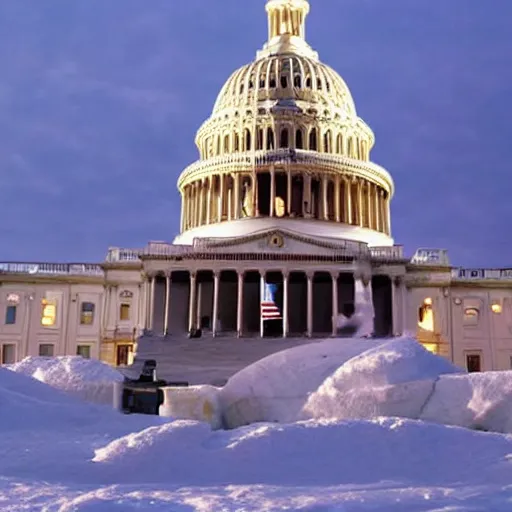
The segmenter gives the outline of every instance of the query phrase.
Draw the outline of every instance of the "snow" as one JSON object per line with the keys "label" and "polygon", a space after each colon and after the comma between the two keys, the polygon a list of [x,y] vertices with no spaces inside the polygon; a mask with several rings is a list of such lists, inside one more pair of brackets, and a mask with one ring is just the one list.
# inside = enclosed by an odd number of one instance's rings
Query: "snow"
{"label": "snow", "polygon": [[462,372],[445,359],[431,353],[424,348],[416,340],[404,337],[394,339],[362,353],[342,365],[319,387],[311,393],[304,408],[305,415],[310,418],[333,417],[344,419],[351,418],[369,418],[381,415],[401,416],[415,419],[419,417],[424,406],[433,393],[436,380],[442,375]]}
{"label": "snow", "polygon": [[[280,510],[346,512],[390,511],[394,512],[509,511],[512,498],[512,436],[397,417],[374,417],[363,419],[318,418],[286,423],[258,423],[229,430],[214,430],[205,422],[151,416],[123,415],[106,406],[88,403],[22,373],[0,368],[0,509],[12,512],[199,511],[276,511]],[[262,393],[250,395],[275,400],[286,408],[283,396],[308,398],[307,389],[314,389],[317,397],[340,397],[349,385],[359,386],[360,396],[376,394],[381,407],[411,407],[407,387],[417,394],[434,384],[434,391],[421,414],[437,422],[444,418],[457,423],[464,411],[467,426],[482,428],[486,426],[509,428],[511,372],[468,375],[424,352],[408,340],[334,340],[274,355],[234,377],[245,393],[258,384]],[[202,385],[193,391],[200,397],[216,396],[218,390]],[[169,405],[188,415],[187,400]],[[300,414],[296,401],[291,408]],[[271,401],[272,413],[279,410]]]}
{"label": "snow", "polygon": [[98,360],[81,358],[81,356],[62,356],[53,358],[45,357],[27,357],[20,362],[5,366],[15,372],[30,376],[51,386],[71,394],[83,400],[99,404],[112,405],[115,383],[120,382],[124,379],[122,374],[108,365]]}
{"label": "snow", "polygon": [[421,418],[429,421],[462,426],[469,428],[487,430],[495,432],[512,433],[512,371],[476,373],[464,375],[450,375],[442,376],[437,383],[432,397],[425,407]]}
{"label": "snow", "polygon": [[260,421],[289,422],[297,419],[309,393],[315,390],[337,369],[345,362],[363,352],[382,344],[386,340],[346,339],[333,339],[322,342],[291,348],[266,357],[247,367],[231,377],[220,393],[219,400],[225,425],[230,429]]}

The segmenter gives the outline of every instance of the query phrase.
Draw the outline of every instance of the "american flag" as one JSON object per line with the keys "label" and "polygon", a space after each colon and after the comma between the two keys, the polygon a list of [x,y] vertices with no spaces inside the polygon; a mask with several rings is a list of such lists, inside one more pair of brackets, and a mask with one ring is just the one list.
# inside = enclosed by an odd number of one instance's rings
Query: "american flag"
{"label": "american flag", "polygon": [[281,313],[276,303],[275,297],[278,289],[278,284],[270,284],[262,281],[261,300],[261,320],[277,320],[282,319]]}

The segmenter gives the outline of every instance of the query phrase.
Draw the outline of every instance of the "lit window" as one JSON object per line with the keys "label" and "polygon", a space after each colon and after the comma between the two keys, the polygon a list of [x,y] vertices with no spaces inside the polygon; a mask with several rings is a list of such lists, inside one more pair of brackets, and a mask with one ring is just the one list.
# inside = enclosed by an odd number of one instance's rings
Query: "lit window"
{"label": "lit window", "polygon": [[1,347],[0,360],[0,364],[14,364],[16,361],[16,348],[15,344],[3,344]]}
{"label": "lit window", "polygon": [[474,325],[478,324],[479,318],[479,312],[478,308],[473,307],[469,307],[464,309],[464,324],[469,325]]}
{"label": "lit window", "polygon": [[423,347],[430,352],[436,354],[438,354],[438,345],[435,343],[422,343]]}
{"label": "lit window", "polygon": [[422,330],[433,332],[434,330],[434,316],[431,298],[426,298],[423,302],[418,311],[418,325]]}
{"label": "lit window", "polygon": [[90,359],[91,355],[91,346],[89,345],[78,345],[77,348],[77,356],[80,356],[86,359]]}
{"label": "lit window", "polygon": [[10,325],[12,325],[16,323],[16,319],[17,307],[16,305],[8,305],[6,309],[5,324]]}
{"label": "lit window", "polygon": [[82,302],[81,304],[80,325],[92,325],[94,322],[95,304],[90,302]]}
{"label": "lit window", "polygon": [[467,354],[466,357],[466,367],[468,372],[471,373],[477,372],[481,372],[481,355],[479,354]]}
{"label": "lit window", "polygon": [[54,326],[56,322],[57,306],[57,300],[42,299],[42,305],[41,324],[46,327]]}
{"label": "lit window", "polygon": [[496,314],[501,314],[502,312],[502,307],[500,303],[496,302],[492,304],[491,307],[492,312]]}
{"label": "lit window", "polygon": [[122,321],[126,321],[130,320],[130,304],[129,304],[124,303],[120,305],[120,320]]}
{"label": "lit window", "polygon": [[39,356],[44,357],[53,357],[54,355],[54,345],[52,344],[40,344],[39,347]]}

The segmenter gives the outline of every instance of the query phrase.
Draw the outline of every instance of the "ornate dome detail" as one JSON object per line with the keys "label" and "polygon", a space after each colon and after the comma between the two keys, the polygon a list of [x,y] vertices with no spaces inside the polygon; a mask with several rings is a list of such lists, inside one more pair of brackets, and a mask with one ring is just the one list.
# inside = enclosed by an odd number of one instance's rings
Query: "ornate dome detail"
{"label": "ornate dome detail", "polygon": [[241,229],[235,223],[243,222],[247,234],[261,228],[261,219],[269,218],[274,228],[293,221],[294,225],[301,220],[305,230],[313,229],[311,222],[324,221],[323,232],[332,236],[391,246],[389,205],[394,189],[392,178],[386,170],[370,162],[370,153],[375,141],[372,130],[358,117],[351,93],[343,79],[331,68],[319,60],[318,55],[307,43],[305,21],[310,9],[308,0],[267,0],[268,39],[254,61],[236,70],[228,79],[218,95],[211,115],[198,130],[196,138],[200,159],[183,171],[177,184],[183,199],[181,234],[177,242],[208,234],[208,228],[219,237],[219,223],[226,227],[226,236]]}

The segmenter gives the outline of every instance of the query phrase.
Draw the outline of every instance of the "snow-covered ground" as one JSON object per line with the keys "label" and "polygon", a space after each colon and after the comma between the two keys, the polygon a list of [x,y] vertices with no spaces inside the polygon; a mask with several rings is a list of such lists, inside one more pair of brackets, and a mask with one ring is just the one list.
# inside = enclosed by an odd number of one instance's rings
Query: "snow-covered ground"
{"label": "snow-covered ground", "polygon": [[[378,511],[401,512],[510,511],[512,507],[512,436],[395,417],[356,419],[317,418],[285,424],[259,423],[230,430],[213,430],[205,423],[152,416],[124,416],[107,407],[82,401],[74,394],[56,389],[23,373],[0,368],[0,511],[90,512],[130,511],[203,512],[259,511],[356,512]],[[315,382],[327,345],[315,344],[322,354],[315,359],[310,347],[312,363],[303,367],[317,390],[309,395],[308,403],[314,413],[332,408],[331,414],[347,414],[338,404],[347,387],[397,386],[428,376],[445,386],[452,401],[455,394],[474,411],[508,407],[508,401],[493,402],[493,398],[506,383],[507,378],[487,374],[485,383],[456,370],[451,365],[426,355],[410,343],[399,344],[399,340],[387,343],[359,340],[367,351],[354,350],[346,362]],[[292,366],[301,362],[278,354],[257,368],[261,375],[271,375],[272,362],[291,366],[272,382],[278,384],[291,377],[291,386],[300,382],[300,375],[293,377]],[[347,347],[336,351],[331,345],[330,352],[341,360],[350,354]],[[451,410],[451,401],[440,400],[435,410]],[[57,375],[50,369],[63,361],[47,360],[45,373]],[[239,375],[240,389],[252,389]],[[68,383],[78,381],[65,374]],[[83,367],[75,361],[78,375]],[[267,399],[271,389],[263,387]],[[474,401],[475,393],[482,401]]]}

